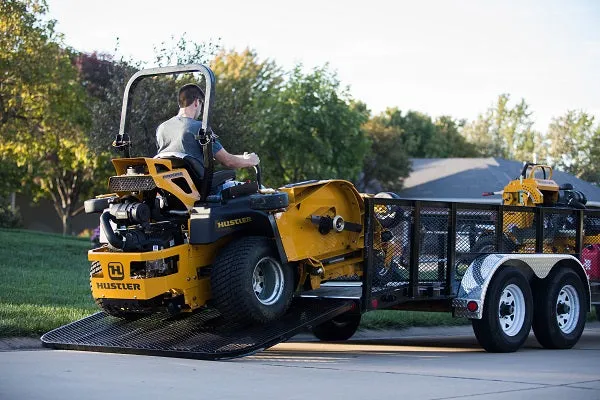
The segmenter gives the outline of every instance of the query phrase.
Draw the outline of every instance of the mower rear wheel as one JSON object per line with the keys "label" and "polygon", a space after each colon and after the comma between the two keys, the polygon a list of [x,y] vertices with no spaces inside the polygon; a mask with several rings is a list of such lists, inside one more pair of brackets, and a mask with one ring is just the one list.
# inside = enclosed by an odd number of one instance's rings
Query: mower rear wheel
{"label": "mower rear wheel", "polygon": [[244,237],[230,243],[219,252],[211,270],[211,287],[214,305],[225,318],[245,323],[264,323],[272,321],[282,316],[287,310],[291,302],[294,285],[294,274],[290,266],[281,262],[274,247],[273,240],[265,237]]}
{"label": "mower rear wheel", "polygon": [[343,341],[348,339],[354,335],[360,324],[361,318],[361,314],[355,313],[345,313],[312,328],[312,331],[315,337],[322,341]]}

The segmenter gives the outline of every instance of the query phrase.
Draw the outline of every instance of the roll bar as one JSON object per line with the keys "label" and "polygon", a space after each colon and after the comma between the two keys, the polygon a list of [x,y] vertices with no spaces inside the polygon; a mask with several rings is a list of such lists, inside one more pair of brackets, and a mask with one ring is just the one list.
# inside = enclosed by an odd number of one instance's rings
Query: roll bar
{"label": "roll bar", "polygon": [[188,64],[190,65],[171,66],[147,69],[141,70],[135,73],[129,80],[124,91],[121,115],[119,132],[112,146],[122,149],[126,158],[130,158],[130,146],[131,142],[128,133],[130,125],[130,121],[128,117],[131,111],[131,99],[137,85],[142,79],[149,77],[190,72],[199,72],[204,76],[206,85],[202,123],[201,128],[196,138],[199,142],[203,149],[205,171],[200,190],[200,200],[204,201],[209,194],[212,181],[212,175],[214,171],[214,164],[212,148],[213,138],[212,132],[209,132],[210,115],[215,95],[215,78],[214,74],[210,68],[202,64]]}

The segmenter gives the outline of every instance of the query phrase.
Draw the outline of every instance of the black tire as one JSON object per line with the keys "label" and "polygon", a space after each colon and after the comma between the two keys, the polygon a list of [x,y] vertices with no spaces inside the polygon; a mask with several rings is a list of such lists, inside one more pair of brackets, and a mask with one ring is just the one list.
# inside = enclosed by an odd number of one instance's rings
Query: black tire
{"label": "black tire", "polygon": [[[401,206],[393,205],[389,205],[379,204],[375,206],[375,215],[382,227],[388,229],[396,227],[404,218],[404,211]],[[380,192],[373,197],[375,198],[396,199],[400,199],[400,196],[395,193],[391,192]]]}
{"label": "black tire", "polygon": [[[111,316],[116,317],[122,319],[130,320],[134,320],[139,318],[147,314],[147,313],[136,312],[124,310],[114,306],[110,306],[105,304],[102,298],[98,298],[94,301],[100,308],[103,312]],[[101,265],[99,261],[92,261],[90,269],[90,289],[92,284],[91,280],[92,276],[102,271]]]}
{"label": "black tire", "polygon": [[343,341],[352,337],[360,325],[361,318],[361,314],[347,312],[332,319],[312,328],[312,332],[320,341]]}
{"label": "black tire", "polygon": [[246,323],[266,323],[281,317],[288,309],[292,299],[294,284],[294,274],[292,268],[288,265],[281,263],[274,246],[273,240],[263,237],[244,237],[230,243],[219,252],[211,270],[211,285],[214,307],[226,318],[234,321]]}
{"label": "black tire", "polygon": [[473,319],[472,324],[475,335],[479,343],[486,351],[502,353],[513,352],[519,349],[526,340],[531,329],[533,316],[533,295],[528,281],[520,271],[512,267],[505,267],[497,271],[487,290],[484,303],[482,319]]}
{"label": "black tire", "polygon": [[555,349],[567,349],[573,347],[581,337],[585,326],[587,305],[585,290],[580,278],[572,269],[559,269],[538,284],[534,293],[534,307],[533,330],[538,341],[544,348]]}

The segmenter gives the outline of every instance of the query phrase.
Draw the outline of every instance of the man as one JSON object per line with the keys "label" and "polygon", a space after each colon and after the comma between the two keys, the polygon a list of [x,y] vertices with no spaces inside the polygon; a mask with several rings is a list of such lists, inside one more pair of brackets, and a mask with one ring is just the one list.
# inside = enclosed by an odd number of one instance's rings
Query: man
{"label": "man", "polygon": [[[176,116],[160,124],[156,131],[158,150],[157,157],[167,157],[174,156],[179,157],[188,156],[192,157],[195,168],[202,177],[204,172],[202,147],[195,138],[201,127],[201,121],[197,120],[203,108],[204,94],[201,88],[194,84],[187,84],[180,89],[178,94],[179,112]],[[213,154],[215,159],[229,169],[249,167],[259,164],[259,157],[254,153],[239,155],[234,155],[227,152],[219,142],[215,141],[213,145]]]}

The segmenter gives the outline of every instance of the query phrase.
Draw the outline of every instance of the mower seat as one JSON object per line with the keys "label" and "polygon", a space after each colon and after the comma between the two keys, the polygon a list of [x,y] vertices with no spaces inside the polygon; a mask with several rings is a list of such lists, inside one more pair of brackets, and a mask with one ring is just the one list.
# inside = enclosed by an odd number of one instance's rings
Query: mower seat
{"label": "mower seat", "polygon": [[[170,156],[168,157],[157,157],[170,160],[174,168],[185,168],[188,172],[198,191],[204,176],[204,168],[201,162],[193,157],[187,156],[181,157],[183,158]],[[215,191],[218,186],[222,185],[226,181],[235,179],[236,175],[234,170],[220,170],[213,173],[211,185],[211,193]]]}

